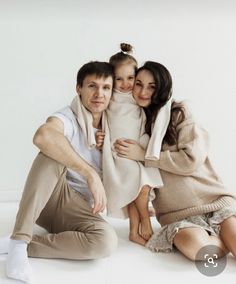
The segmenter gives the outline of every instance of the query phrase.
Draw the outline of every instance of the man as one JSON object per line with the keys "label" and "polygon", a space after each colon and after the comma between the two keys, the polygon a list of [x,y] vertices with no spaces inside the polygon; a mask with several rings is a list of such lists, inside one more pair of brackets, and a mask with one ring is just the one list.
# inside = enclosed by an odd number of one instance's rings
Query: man
{"label": "man", "polygon": [[[35,159],[26,182],[15,224],[11,239],[7,238],[0,240],[8,246],[8,255],[6,269],[7,276],[16,279],[29,283],[32,277],[32,272],[29,262],[28,257],[76,259],[96,259],[110,255],[117,245],[117,237],[113,229],[99,214],[106,207],[106,195],[100,178],[101,172],[101,152],[95,147],[93,142],[96,130],[101,127],[102,115],[109,103],[113,85],[113,68],[106,62],[89,62],[80,69],[77,75],[77,85],[76,90],[78,94],[71,105],[53,114],[37,131],[34,137],[33,142],[41,151]],[[33,235],[33,227],[35,223],[45,228],[49,233],[42,236]]]}

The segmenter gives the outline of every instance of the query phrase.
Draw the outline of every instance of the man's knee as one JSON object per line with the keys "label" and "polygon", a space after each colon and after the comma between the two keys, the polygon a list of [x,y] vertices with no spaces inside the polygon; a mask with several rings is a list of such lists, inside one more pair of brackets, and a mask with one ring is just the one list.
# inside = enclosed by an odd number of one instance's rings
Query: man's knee
{"label": "man's knee", "polygon": [[26,181],[26,185],[33,186],[31,185],[43,184],[43,186],[46,182],[48,184],[52,182],[54,185],[65,171],[65,167],[61,164],[40,152],[36,157],[32,165]]}
{"label": "man's knee", "polygon": [[102,227],[99,230],[99,232],[96,237],[97,237],[96,244],[97,242],[96,248],[97,246],[97,258],[107,257],[108,256],[112,254],[116,249],[118,244],[118,240],[117,235],[115,231],[112,227],[112,226],[106,223],[103,223]]}
{"label": "man's knee", "polygon": [[64,166],[55,160],[47,156],[41,152],[39,152],[34,161],[32,165],[32,168],[36,168],[37,169],[51,171],[55,172],[59,174],[64,171],[65,166]]}

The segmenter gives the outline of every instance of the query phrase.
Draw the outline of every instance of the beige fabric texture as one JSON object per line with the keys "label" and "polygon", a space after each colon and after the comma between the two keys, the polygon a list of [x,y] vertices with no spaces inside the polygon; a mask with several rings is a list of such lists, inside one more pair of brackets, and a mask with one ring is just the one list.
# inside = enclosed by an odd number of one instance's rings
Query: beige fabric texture
{"label": "beige fabric texture", "polygon": [[80,96],[78,95],[76,95],[72,101],[70,107],[74,114],[82,130],[84,135],[86,138],[87,144],[89,149],[93,148],[96,146],[96,142],[94,133],[93,122],[93,118],[91,112],[90,112],[85,108],[81,102]]}
{"label": "beige fabric texture", "polygon": [[[41,153],[39,153],[34,162],[28,176],[20,204],[13,233],[11,238],[17,240],[25,240],[28,244],[28,255],[32,257],[51,258],[78,259],[95,259],[107,256],[117,247],[117,237],[113,228],[98,214],[94,215],[91,208],[83,198],[81,194],[69,187],[66,178],[66,168],[54,160]],[[42,236],[37,235],[33,235],[33,228],[35,223],[46,229],[48,233]]]}
{"label": "beige fabric texture", "polygon": [[152,134],[149,141],[145,156],[145,159],[150,160],[159,160],[162,144],[163,139],[165,135],[167,128],[169,124],[171,113],[171,100],[169,100],[159,111],[155,121],[152,128]]}
{"label": "beige fabric texture", "polygon": [[107,116],[104,122],[104,126],[105,136],[103,148],[103,182],[106,192],[108,200],[107,212],[109,216],[120,218],[127,218],[128,214],[127,205],[136,199],[141,189],[144,185],[148,185],[151,187],[160,187],[163,185],[159,170],[154,168],[145,168],[141,162],[138,162],[117,156],[113,148],[113,144],[117,138],[121,138],[132,139],[138,142],[146,149],[150,137],[144,133],[144,128],[146,119],[143,110],[138,106],[133,98],[131,93],[123,93],[115,91],[110,102],[109,107],[106,111]]}
{"label": "beige fabric texture", "polygon": [[164,186],[156,192],[156,197],[153,203],[157,213],[157,218],[162,226],[168,224],[179,221],[191,216],[199,215],[218,210],[235,204],[235,195],[227,191],[218,175],[217,175],[209,158],[209,137],[207,131],[197,124],[191,114],[186,104],[182,104],[185,110],[185,118],[183,122],[177,123],[178,139],[177,145],[170,146],[164,142],[159,160],[155,161],[145,161],[145,165],[149,167],[156,167],[160,169],[161,175],[163,180]]}

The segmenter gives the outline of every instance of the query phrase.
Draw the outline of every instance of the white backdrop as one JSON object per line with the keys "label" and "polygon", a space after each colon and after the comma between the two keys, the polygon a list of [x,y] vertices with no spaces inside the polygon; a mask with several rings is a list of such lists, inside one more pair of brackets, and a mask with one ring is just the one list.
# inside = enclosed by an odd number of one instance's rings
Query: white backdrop
{"label": "white backdrop", "polygon": [[114,53],[118,51],[120,41],[131,43],[136,49],[134,55],[141,65],[145,60],[156,60],[167,66],[173,76],[174,86],[174,98],[179,99],[188,99],[197,118],[209,130],[211,137],[211,155],[218,171],[228,188],[236,192],[235,168],[236,148],[235,104],[236,88],[235,80],[236,58],[236,2],[232,0],[148,0],[144,1],[134,0],[121,0],[117,1],[107,0],[53,0],[49,1],[23,0],[0,0],[0,102],[1,106],[0,117],[0,198],[3,199],[10,195],[18,197],[22,189],[31,164],[37,150],[32,143],[32,137],[38,126],[44,122],[48,115],[69,103],[75,94],[76,73],[80,66],[90,60],[107,60]]}

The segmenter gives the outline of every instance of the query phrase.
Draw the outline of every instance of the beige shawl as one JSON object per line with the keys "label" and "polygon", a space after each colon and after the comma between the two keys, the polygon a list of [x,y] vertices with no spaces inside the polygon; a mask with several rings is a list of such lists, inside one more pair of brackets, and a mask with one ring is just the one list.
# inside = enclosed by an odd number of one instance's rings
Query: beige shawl
{"label": "beige shawl", "polygon": [[162,142],[162,141],[164,137],[170,120],[171,112],[171,105],[172,103],[170,99],[164,106],[160,109],[153,126],[152,130],[152,134],[150,138],[145,157],[145,160],[159,160],[161,150]]}
{"label": "beige shawl", "polygon": [[81,102],[80,96],[78,95],[76,95],[71,103],[70,107],[76,117],[77,120],[79,124],[86,139],[88,148],[91,149],[95,147],[96,145],[95,134],[94,136],[93,118],[91,112],[90,112],[85,108]]}

